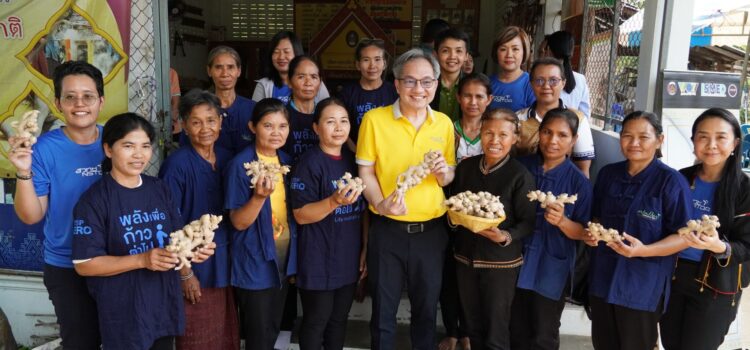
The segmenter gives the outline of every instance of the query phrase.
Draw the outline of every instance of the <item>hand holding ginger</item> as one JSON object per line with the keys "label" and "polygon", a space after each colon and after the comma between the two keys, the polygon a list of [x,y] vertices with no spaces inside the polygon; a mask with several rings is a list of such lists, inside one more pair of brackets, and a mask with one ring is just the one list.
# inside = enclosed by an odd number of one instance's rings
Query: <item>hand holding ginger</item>
{"label": "hand holding ginger", "polygon": [[266,163],[261,160],[257,160],[252,162],[242,164],[246,170],[246,174],[250,177],[250,188],[254,188],[259,180],[264,177],[268,177],[272,183],[276,183],[280,178],[280,176],[285,175],[291,171],[289,166],[272,163]]}
{"label": "hand holding ginger", "polygon": [[[215,244],[213,244],[214,232],[218,227],[223,217],[209,214],[205,214],[199,219],[193,221],[179,230],[175,231],[170,234],[170,243],[165,249],[171,253],[176,253],[179,260],[176,270],[182,269],[184,266],[191,267],[191,260],[198,262],[204,261],[208,256],[212,255]],[[198,250],[205,247],[200,253]]]}
{"label": "hand holding ginger", "polygon": [[562,193],[556,197],[552,192],[549,191],[545,193],[539,190],[534,190],[536,191],[531,191],[527,194],[527,198],[529,198],[529,201],[539,201],[541,208],[545,208],[549,205],[556,203],[564,206],[564,204],[573,204],[577,199],[577,194],[570,195],[566,193]]}
{"label": "hand holding ginger", "polygon": [[620,242],[623,238],[616,229],[606,229],[600,223],[588,222],[588,231],[592,238],[597,241],[602,241],[607,243],[612,242]]}
{"label": "hand holding ginger", "polygon": [[430,151],[424,154],[424,160],[418,165],[411,166],[397,177],[397,187],[396,191],[400,194],[403,195],[410,189],[420,184],[432,171],[432,169],[438,167],[438,162],[442,157],[441,153],[434,151]]}
{"label": "hand holding ginger", "polygon": [[37,109],[24,113],[20,120],[17,120],[10,123],[11,126],[16,132],[14,136],[25,140],[19,144],[20,147],[29,148],[38,141],[36,135],[39,131],[39,127],[37,123],[37,117],[40,112]]}

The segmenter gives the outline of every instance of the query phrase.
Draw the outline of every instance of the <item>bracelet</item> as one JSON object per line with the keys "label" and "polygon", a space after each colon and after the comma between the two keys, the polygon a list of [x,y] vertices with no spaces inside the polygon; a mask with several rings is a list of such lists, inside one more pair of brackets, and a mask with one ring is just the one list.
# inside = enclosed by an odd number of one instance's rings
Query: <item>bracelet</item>
{"label": "bracelet", "polygon": [[29,174],[30,175],[22,175],[18,173],[15,174],[18,181],[19,180],[31,180],[34,174],[32,170]]}
{"label": "bracelet", "polygon": [[190,279],[194,276],[194,272],[192,270],[190,273],[184,276],[181,275],[180,278],[181,281],[186,281]]}

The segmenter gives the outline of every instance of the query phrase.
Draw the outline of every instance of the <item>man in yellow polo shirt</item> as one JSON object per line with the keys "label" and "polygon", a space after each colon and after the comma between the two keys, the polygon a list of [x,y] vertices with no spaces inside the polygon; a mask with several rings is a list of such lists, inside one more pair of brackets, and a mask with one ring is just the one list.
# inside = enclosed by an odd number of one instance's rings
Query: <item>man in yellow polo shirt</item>
{"label": "man in yellow polo shirt", "polygon": [[[443,188],[453,180],[455,164],[454,131],[449,117],[428,107],[436,92],[439,66],[435,58],[420,49],[412,49],[400,56],[394,63],[395,85],[400,98],[392,105],[378,108],[365,113],[360,129],[356,155],[360,176],[367,186],[364,193],[373,215],[369,232],[367,260],[373,303],[371,326],[371,349],[395,349],[396,317],[404,280],[407,284],[411,309],[411,349],[435,350],[436,308],[440,292],[443,263],[448,236],[444,218],[445,213]],[[428,151],[438,151],[440,155],[429,176],[420,184],[400,196],[395,190],[397,177],[409,167],[420,163]]]}

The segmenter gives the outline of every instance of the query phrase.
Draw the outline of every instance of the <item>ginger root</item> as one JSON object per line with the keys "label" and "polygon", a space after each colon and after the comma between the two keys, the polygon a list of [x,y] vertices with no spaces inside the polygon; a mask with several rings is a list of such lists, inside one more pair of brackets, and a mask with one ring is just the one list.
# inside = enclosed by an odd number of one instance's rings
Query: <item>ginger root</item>
{"label": "ginger root", "polygon": [[602,225],[598,223],[588,222],[588,229],[591,234],[599,241],[609,242],[618,241],[622,241],[622,236],[617,230],[613,229],[605,229]]}
{"label": "ginger root", "polygon": [[20,138],[24,138],[28,139],[21,143],[20,147],[29,148],[38,141],[35,133],[39,133],[39,127],[37,123],[37,117],[40,112],[37,110],[32,110],[23,114],[20,120],[17,120],[10,123],[11,127],[16,131],[15,136]]}
{"label": "ginger root", "polygon": [[431,173],[431,169],[440,155],[440,153],[435,151],[430,151],[424,154],[424,160],[418,165],[411,166],[397,177],[397,187],[396,191],[401,195],[403,195],[410,189],[418,185]]}
{"label": "ginger root", "polygon": [[577,194],[570,195],[566,193],[562,193],[556,197],[552,192],[543,192],[539,190],[534,190],[536,191],[531,191],[527,194],[527,198],[529,198],[529,201],[539,201],[541,208],[545,208],[551,204],[558,203],[564,206],[566,204],[573,204],[577,199]]}
{"label": "ginger root", "polygon": [[354,191],[362,191],[367,187],[364,184],[362,179],[358,177],[353,177],[351,173],[345,172],[343,176],[338,180],[337,179],[336,183],[338,190],[347,186],[351,183],[355,183],[352,189]]}
{"label": "ginger root", "polygon": [[290,168],[289,166],[272,163],[267,163],[260,160],[257,160],[252,162],[243,164],[247,174],[250,178],[250,188],[254,188],[260,178],[268,175],[274,183],[280,179],[279,174],[284,175],[290,172]]}
{"label": "ginger root", "polygon": [[498,196],[495,196],[488,192],[481,191],[477,193],[473,193],[470,191],[465,191],[448,198],[444,203],[450,210],[464,214],[489,219],[495,219],[505,217],[504,207]]}
{"label": "ginger root", "polygon": [[193,221],[179,230],[170,233],[170,243],[165,248],[168,252],[177,253],[180,262],[174,270],[181,270],[184,266],[191,267],[191,260],[195,255],[195,251],[201,247],[212,242],[214,238],[215,232],[223,217],[210,214],[204,214],[197,220]]}
{"label": "ginger root", "polygon": [[686,235],[692,232],[710,237],[718,235],[718,231],[717,229],[720,225],[719,218],[714,215],[703,215],[700,220],[689,220],[685,227],[678,229],[678,234],[682,236]]}

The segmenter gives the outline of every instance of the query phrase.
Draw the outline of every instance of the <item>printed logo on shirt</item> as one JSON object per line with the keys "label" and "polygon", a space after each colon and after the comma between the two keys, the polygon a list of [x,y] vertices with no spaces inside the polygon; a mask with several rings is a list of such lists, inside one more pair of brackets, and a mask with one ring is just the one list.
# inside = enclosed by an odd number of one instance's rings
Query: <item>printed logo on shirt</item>
{"label": "printed logo on shirt", "polygon": [[497,95],[493,96],[493,101],[496,103],[512,103],[513,101],[511,97],[511,95]]}
{"label": "printed logo on shirt", "polygon": [[658,220],[661,216],[661,214],[653,211],[642,210],[638,210],[637,213],[640,217],[653,221],[654,221]]}
{"label": "printed logo on shirt", "polygon": [[89,235],[92,233],[92,229],[90,226],[86,226],[83,219],[76,219],[75,221],[74,219],[73,230],[73,234],[76,235]]}
{"label": "printed logo on shirt", "polygon": [[163,231],[163,224],[157,224],[154,230],[150,227],[142,227],[161,221],[166,221],[166,214],[158,209],[155,209],[151,212],[142,212],[136,209],[132,213],[123,215],[118,218],[121,226],[126,230],[122,237],[125,245],[130,247],[129,254],[132,255],[142,253],[154,248],[153,237],[155,236],[159,246],[161,248],[168,244],[168,234]]}
{"label": "printed logo on shirt", "polygon": [[356,106],[356,110],[358,114],[357,123],[358,125],[361,124],[363,117],[364,114],[372,109],[374,109],[378,107],[378,106],[370,102],[366,102],[365,104],[361,104]]}
{"label": "printed logo on shirt", "polygon": [[293,177],[291,180],[290,188],[293,190],[298,190],[302,191],[305,189],[305,185],[300,178],[296,177]]}
{"label": "printed logo on shirt", "polygon": [[694,208],[704,212],[710,212],[711,210],[709,201],[705,199],[703,200],[693,199]]}
{"label": "printed logo on shirt", "polygon": [[430,137],[430,138],[432,141],[440,144],[444,144],[445,143],[445,139],[443,137],[435,136]]}
{"label": "printed logo on shirt", "polygon": [[87,177],[92,176],[101,176],[102,174],[101,165],[98,165],[94,167],[88,167],[80,168],[76,169],[75,174],[79,174],[79,175]]}

